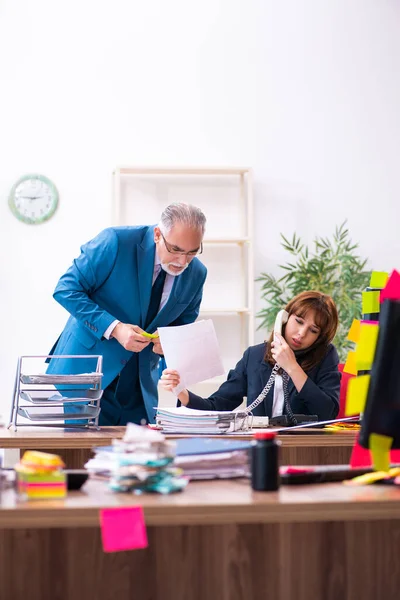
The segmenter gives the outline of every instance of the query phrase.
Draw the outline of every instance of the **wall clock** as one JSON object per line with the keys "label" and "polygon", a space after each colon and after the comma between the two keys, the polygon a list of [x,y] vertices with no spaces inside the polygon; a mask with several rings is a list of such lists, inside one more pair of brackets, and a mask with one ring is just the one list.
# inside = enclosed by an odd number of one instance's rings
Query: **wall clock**
{"label": "wall clock", "polygon": [[28,224],[39,224],[48,220],[55,212],[57,208],[59,199],[58,191],[53,183],[45,176],[38,174],[28,174],[20,178],[13,186],[10,193],[8,202],[11,210],[18,219]]}

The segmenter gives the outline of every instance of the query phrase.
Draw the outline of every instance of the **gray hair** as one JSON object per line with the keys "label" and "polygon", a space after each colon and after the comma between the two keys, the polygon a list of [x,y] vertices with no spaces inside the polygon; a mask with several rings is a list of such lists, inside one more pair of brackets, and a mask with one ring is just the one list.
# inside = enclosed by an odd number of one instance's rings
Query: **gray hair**
{"label": "gray hair", "polygon": [[193,229],[201,229],[203,236],[205,231],[206,218],[202,211],[197,207],[182,203],[172,203],[163,210],[158,226],[164,235],[170,232],[176,223],[182,223]]}

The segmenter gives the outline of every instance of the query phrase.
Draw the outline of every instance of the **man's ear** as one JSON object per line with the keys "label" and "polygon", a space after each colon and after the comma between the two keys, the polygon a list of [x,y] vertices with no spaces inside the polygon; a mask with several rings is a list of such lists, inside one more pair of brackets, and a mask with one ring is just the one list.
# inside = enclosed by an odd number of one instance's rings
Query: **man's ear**
{"label": "man's ear", "polygon": [[159,240],[160,242],[161,234],[160,230],[158,226],[157,225],[154,229],[154,241],[156,244]]}

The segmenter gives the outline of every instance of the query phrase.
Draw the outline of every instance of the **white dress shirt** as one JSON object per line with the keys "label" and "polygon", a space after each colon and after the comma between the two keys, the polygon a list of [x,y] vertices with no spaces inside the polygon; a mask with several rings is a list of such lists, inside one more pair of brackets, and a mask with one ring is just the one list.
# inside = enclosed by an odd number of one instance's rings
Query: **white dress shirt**
{"label": "white dress shirt", "polygon": [[[163,288],[162,296],[160,304],[159,311],[163,308],[168,300],[173,284],[174,280],[174,276],[167,273],[166,276]],[[158,256],[157,251],[155,254],[155,258],[153,274],[152,286],[161,270],[161,261]],[[110,339],[111,334],[116,325],[121,321],[118,320],[114,320],[104,333],[103,335],[106,339]]]}
{"label": "white dress shirt", "polygon": [[279,416],[283,414],[284,401],[283,382],[281,375],[276,375],[274,385],[274,392],[272,412],[272,417]]}

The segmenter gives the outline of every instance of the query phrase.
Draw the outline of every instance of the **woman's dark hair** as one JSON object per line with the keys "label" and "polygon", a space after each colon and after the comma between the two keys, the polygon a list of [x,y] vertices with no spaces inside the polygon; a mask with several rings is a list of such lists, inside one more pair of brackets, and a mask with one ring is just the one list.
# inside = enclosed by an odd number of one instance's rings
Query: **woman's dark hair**
{"label": "woman's dark hair", "polygon": [[[328,346],[332,341],[336,333],[338,325],[338,315],[335,303],[330,296],[317,291],[304,291],[296,296],[286,305],[285,309],[288,313],[289,317],[293,314],[304,319],[306,315],[312,309],[315,313],[315,324],[320,328],[320,332],[319,336],[314,344],[303,352],[295,353],[298,361],[304,371],[309,371],[321,362],[327,351]],[[268,342],[264,360],[272,366],[276,364],[272,356],[271,351],[271,343],[273,340],[273,331]],[[285,330],[285,325],[281,334],[284,336]]]}

